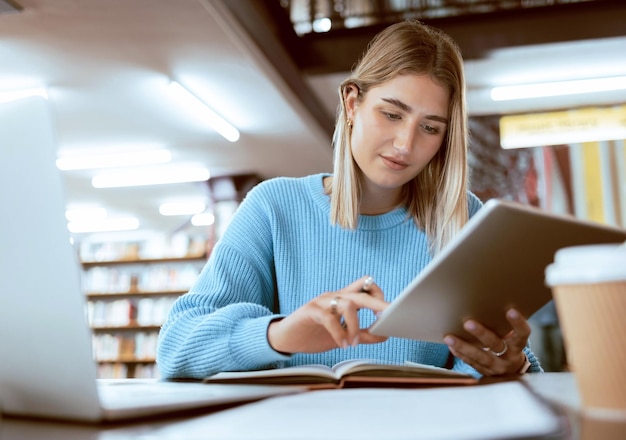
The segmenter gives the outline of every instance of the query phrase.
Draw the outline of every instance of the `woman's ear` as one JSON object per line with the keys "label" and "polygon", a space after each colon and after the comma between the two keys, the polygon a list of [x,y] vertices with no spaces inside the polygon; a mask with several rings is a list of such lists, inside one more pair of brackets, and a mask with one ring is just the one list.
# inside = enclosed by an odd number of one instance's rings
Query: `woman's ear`
{"label": "woman's ear", "polygon": [[358,103],[359,91],[358,87],[354,84],[349,84],[344,87],[343,92],[344,108],[345,106],[346,115],[349,120],[353,119],[355,110]]}

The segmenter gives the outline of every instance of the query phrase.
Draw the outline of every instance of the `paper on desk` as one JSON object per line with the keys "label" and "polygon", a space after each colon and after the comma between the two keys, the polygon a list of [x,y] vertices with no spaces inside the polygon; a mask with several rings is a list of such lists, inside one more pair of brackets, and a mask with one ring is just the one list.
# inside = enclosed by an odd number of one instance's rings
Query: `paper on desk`
{"label": "paper on desk", "polygon": [[[489,439],[527,437],[536,437],[558,432],[560,424],[557,416],[517,381],[487,385],[417,389],[363,388],[324,390],[273,398],[227,410],[210,416],[177,424],[171,433],[173,438],[182,432],[211,433],[212,438],[229,439],[270,439],[274,440],[319,439],[365,440],[370,439],[426,439],[430,440],[451,439]],[[159,438],[170,438],[164,431]]]}

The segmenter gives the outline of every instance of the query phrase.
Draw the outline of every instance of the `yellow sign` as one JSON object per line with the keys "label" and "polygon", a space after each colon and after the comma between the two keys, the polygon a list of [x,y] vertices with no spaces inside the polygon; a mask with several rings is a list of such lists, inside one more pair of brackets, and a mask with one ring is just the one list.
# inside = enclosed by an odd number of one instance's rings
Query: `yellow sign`
{"label": "yellow sign", "polygon": [[570,144],[597,141],[626,139],[626,105],[607,108],[589,108],[555,112],[505,116],[500,119],[500,136],[502,148],[506,149]]}

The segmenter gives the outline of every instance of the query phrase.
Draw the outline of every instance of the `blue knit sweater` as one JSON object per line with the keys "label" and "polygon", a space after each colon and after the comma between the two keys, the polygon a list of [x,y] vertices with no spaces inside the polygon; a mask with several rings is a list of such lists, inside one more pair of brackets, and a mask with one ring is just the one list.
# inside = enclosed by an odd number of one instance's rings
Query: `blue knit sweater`
{"label": "blue knit sweater", "polygon": [[[446,344],[394,338],[378,344],[366,344],[314,354],[300,353],[288,355],[275,351],[267,341],[267,327],[272,319],[289,314],[321,293],[340,289],[365,275],[372,275],[388,301],[392,301],[430,261],[427,238],[417,227],[404,208],[374,216],[360,215],[357,230],[347,230],[330,223],[330,199],[324,192],[322,180],[325,173],[301,178],[276,178],[262,182],[250,191],[237,210],[224,234],[214,248],[195,285],[175,303],[159,335],[158,364],[162,378],[201,378],[220,371],[247,370],[315,363],[330,365],[349,358],[369,358],[391,363],[401,363],[406,360],[443,367],[449,364],[450,354]],[[453,359],[453,369],[480,376],[473,368],[458,359]],[[364,309],[360,312],[361,328],[372,324],[375,316]],[[471,216],[481,207],[481,201],[469,193],[469,208]],[[541,371],[540,366],[530,350],[525,351],[532,365],[531,371]]]}

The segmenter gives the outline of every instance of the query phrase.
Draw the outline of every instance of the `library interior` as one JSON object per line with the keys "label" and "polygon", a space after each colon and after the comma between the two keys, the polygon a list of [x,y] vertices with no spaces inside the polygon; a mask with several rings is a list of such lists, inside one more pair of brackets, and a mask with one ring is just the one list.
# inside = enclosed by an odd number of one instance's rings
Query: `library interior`
{"label": "library interior", "polygon": [[[412,18],[441,29],[457,41],[464,60],[469,137],[468,161],[470,190],[483,202],[500,199],[626,231],[626,2],[608,0],[462,1],[360,0],[80,0],[0,0],[0,130],[2,173],[10,174],[12,148],[32,148],[31,156],[43,154],[25,141],[33,132],[46,137],[54,150],[54,169],[62,183],[64,224],[76,262],[97,381],[162,381],[157,366],[157,337],[175,300],[191,289],[243,199],[258,183],[280,176],[298,177],[334,171],[332,141],[339,98],[338,89],[373,36],[392,23]],[[457,391],[459,405],[480,399],[486,409],[512,405],[497,393],[512,385],[507,381],[468,386],[400,388],[378,387],[313,392],[316,398],[297,390],[287,395],[230,404],[118,425],[78,424],[15,414],[8,402],[18,390],[9,377],[0,377],[0,438],[193,438],[212,429],[219,438],[532,438],[616,439],[626,435],[626,395],[616,416],[596,418],[585,413],[577,390],[576,373],[553,300],[527,318],[532,330],[529,343],[546,373],[528,374],[512,382],[525,384],[514,409],[526,417],[472,418],[443,394]],[[374,398],[387,402],[378,424],[359,420]],[[20,170],[40,193],[54,192],[50,183],[26,167]],[[42,216],[17,230],[3,231],[3,236],[31,234],[50,219]],[[412,431],[407,405],[424,412],[423,433]],[[448,411],[468,427],[462,431],[446,425],[438,411]],[[0,365],[12,330],[0,324]],[[18,301],[2,290],[0,304],[6,310]],[[0,242],[4,267],[16,250]],[[18,102],[26,111],[22,120],[6,109]],[[425,408],[408,391],[422,393],[434,406]],[[22,187],[6,180],[5,190],[19,195]],[[352,407],[341,420],[339,402]],[[49,294],[64,295],[48,285]]]}

